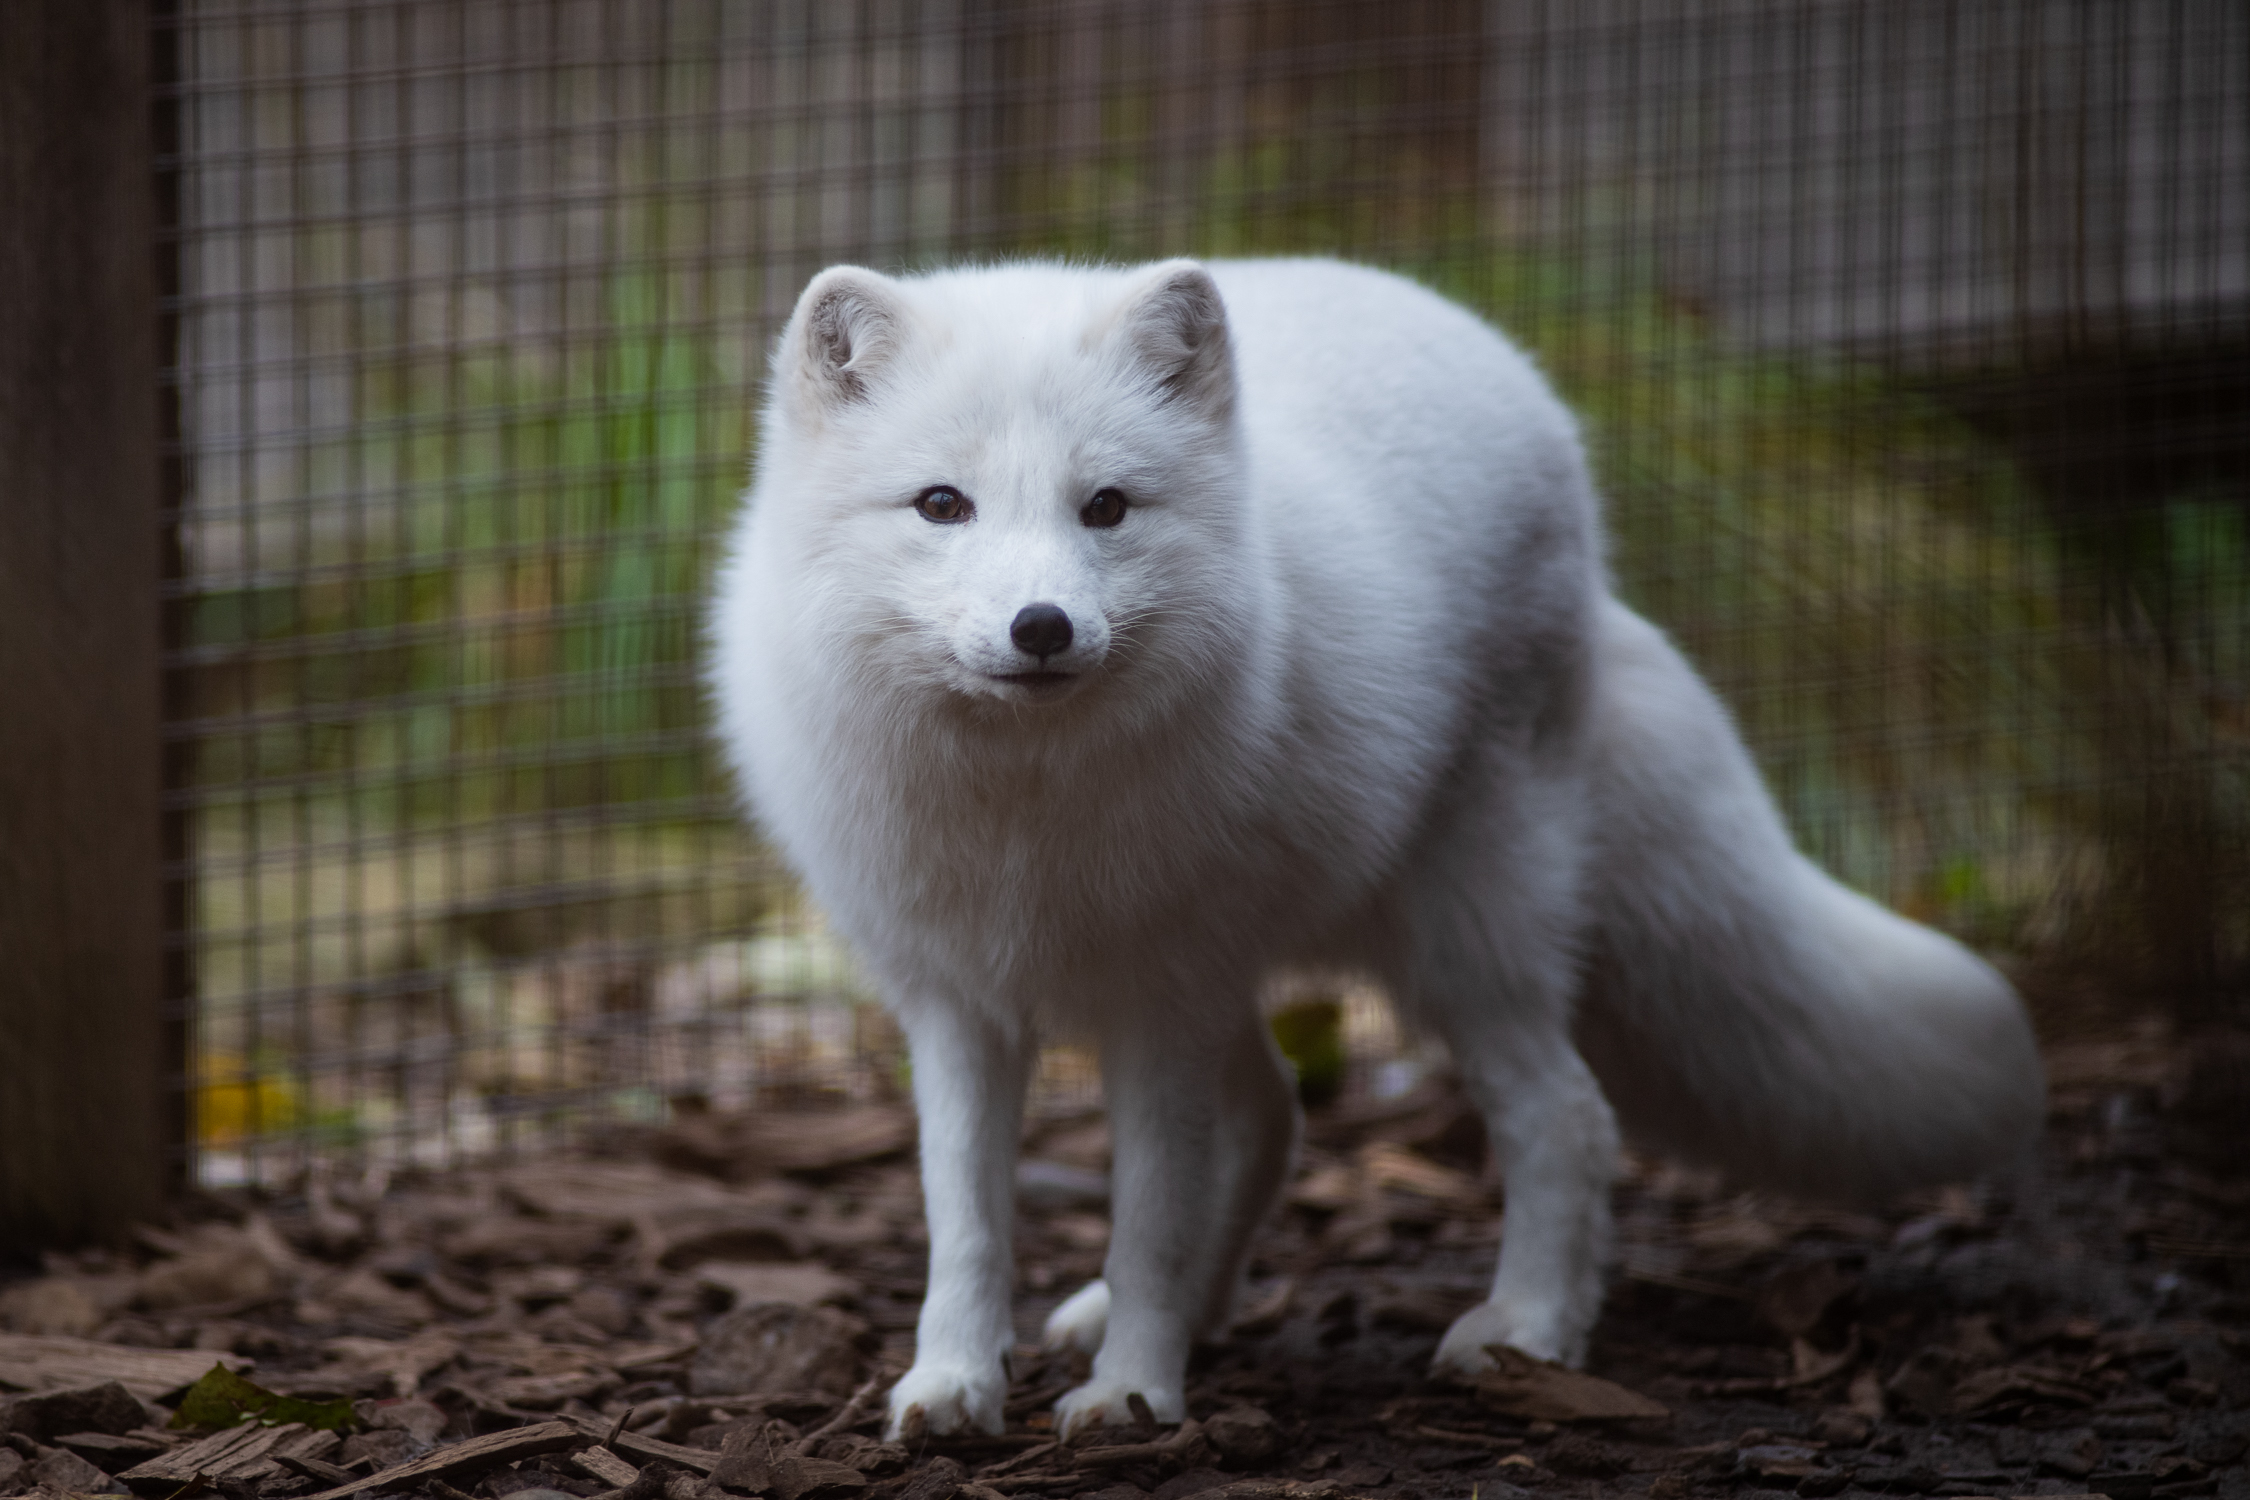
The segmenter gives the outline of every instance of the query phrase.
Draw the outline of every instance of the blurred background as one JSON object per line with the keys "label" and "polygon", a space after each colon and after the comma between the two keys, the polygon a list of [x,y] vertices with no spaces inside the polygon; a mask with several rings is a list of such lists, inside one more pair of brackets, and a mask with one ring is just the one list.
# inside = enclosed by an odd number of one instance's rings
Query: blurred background
{"label": "blurred background", "polygon": [[[2239,1014],[2250,958],[2250,11],[2233,0],[1206,0],[825,0],[166,0],[153,16],[165,454],[165,990],[178,1038],[179,1168],[207,1185],[288,1179],[313,1159],[435,1164],[763,1099],[890,1098],[901,1082],[897,1042],[838,943],[736,817],[698,688],[699,620],[720,534],[755,456],[764,352],[809,275],[836,261],[896,270],[1000,256],[1336,255],[1394,268],[1482,311],[1527,345],[1581,414],[1609,508],[1620,593],[1671,631],[1734,708],[1803,845],[1853,885],[2005,959],[2047,1019],[2131,1013],[2189,1029]],[[1366,1088],[1399,1087],[1419,1056],[1368,995],[1344,993],[1346,1044]],[[1050,1097],[1089,1090],[1085,1060],[1056,1053],[1041,1080]]]}

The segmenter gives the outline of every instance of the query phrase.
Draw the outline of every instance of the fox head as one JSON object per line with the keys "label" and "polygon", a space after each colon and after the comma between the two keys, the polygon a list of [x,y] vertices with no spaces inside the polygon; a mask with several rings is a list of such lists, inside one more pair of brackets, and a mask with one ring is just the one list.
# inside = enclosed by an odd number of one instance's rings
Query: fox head
{"label": "fox head", "polygon": [[808,284],[776,349],[751,527],[791,598],[793,648],[829,655],[853,688],[953,697],[964,704],[1038,710],[1067,701],[1140,700],[1182,674],[1148,670],[1155,659],[1226,652],[1240,610],[1246,525],[1234,362],[1224,304],[1209,273],[1186,260],[1126,272],[1041,265],[896,279],[851,266],[827,269]]}

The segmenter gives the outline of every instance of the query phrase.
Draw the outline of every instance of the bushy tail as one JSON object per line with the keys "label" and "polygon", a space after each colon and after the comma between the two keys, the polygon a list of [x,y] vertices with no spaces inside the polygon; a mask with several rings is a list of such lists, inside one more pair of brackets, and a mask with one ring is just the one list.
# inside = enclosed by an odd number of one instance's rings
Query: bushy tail
{"label": "bushy tail", "polygon": [[1724,709],[1659,631],[1613,603],[1602,618],[1594,738],[1598,747],[1602,847],[1595,885],[1601,944],[1580,1022],[1580,1044],[1626,1128],[1661,1148],[1720,1167],[1745,1184],[1865,1202],[1914,1186],[1964,1180],[2012,1158],[2035,1133],[2043,1115],[2044,1080],[2027,1015],[2006,979],[1965,948],[1840,886],[1796,851]]}

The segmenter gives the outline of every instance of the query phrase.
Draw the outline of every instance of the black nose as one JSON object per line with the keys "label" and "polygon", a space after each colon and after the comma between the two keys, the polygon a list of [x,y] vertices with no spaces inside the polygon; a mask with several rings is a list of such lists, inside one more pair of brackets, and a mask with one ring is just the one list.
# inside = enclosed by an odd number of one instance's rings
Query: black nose
{"label": "black nose", "polygon": [[1013,620],[1010,633],[1012,641],[1021,650],[1043,660],[1068,649],[1073,639],[1073,627],[1067,614],[1058,606],[1048,603],[1036,603],[1023,607]]}

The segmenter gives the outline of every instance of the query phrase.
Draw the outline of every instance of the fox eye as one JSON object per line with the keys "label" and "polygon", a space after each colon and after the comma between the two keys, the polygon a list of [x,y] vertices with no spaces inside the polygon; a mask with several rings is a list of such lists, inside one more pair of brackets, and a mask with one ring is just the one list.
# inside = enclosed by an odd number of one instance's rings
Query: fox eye
{"label": "fox eye", "polygon": [[937,524],[952,524],[967,521],[974,516],[974,505],[957,490],[947,486],[936,486],[923,491],[914,502],[914,507],[924,519]]}
{"label": "fox eye", "polygon": [[1107,528],[1116,526],[1122,521],[1128,507],[1125,495],[1116,488],[1104,488],[1097,491],[1090,502],[1081,511],[1082,524],[1092,528]]}

